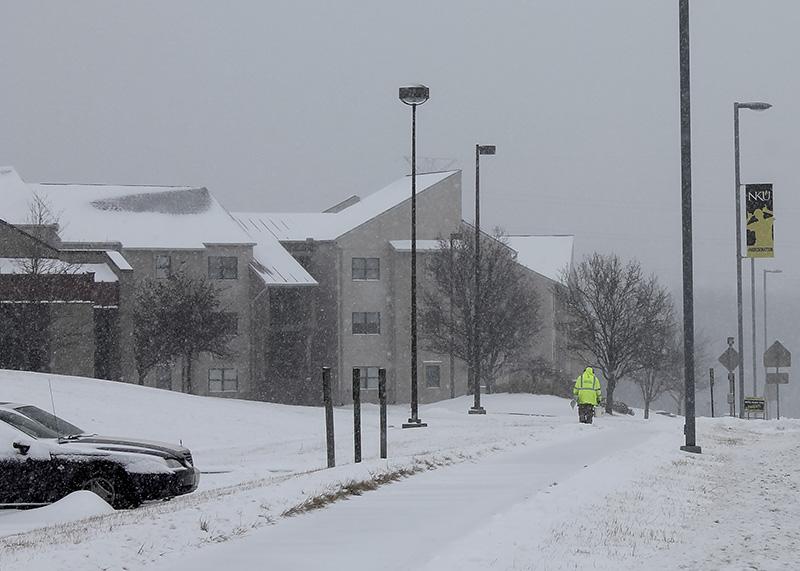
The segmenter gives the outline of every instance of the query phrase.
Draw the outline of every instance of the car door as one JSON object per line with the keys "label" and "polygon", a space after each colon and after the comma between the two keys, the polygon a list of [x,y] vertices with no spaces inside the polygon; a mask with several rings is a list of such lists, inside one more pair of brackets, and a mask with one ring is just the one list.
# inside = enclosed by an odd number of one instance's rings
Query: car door
{"label": "car door", "polygon": [[[39,467],[35,466],[28,455],[22,453],[27,445],[32,444],[32,439],[23,433],[0,421],[0,504],[32,503],[36,492]],[[13,447],[16,442],[18,448]]]}

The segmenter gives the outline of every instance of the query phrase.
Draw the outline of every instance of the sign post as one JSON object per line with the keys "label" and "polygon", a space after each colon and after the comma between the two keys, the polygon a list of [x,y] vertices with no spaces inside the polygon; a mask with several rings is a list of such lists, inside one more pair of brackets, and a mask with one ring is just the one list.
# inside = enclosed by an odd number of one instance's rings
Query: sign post
{"label": "sign post", "polygon": [[[727,398],[730,408],[730,415],[735,417],[735,375],[734,370],[739,364],[739,354],[733,347],[734,337],[728,337],[727,342],[728,346],[727,350],[720,355],[719,362],[728,370],[729,390]],[[713,402],[713,374],[712,376],[712,404]]]}
{"label": "sign post", "polygon": [[789,380],[789,373],[783,373],[778,370],[782,367],[791,367],[791,354],[777,339],[765,352],[763,358],[764,368],[775,367],[775,373],[767,373],[765,382],[769,385],[775,385],[776,399],[777,419],[780,420],[780,384],[788,384]]}

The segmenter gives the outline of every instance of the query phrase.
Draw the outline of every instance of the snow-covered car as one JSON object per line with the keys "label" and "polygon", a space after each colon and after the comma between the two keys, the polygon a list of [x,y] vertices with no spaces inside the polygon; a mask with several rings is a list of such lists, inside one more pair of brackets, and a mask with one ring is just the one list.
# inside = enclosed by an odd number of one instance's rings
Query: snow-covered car
{"label": "snow-covered car", "polygon": [[0,507],[32,507],[51,503],[76,490],[91,490],[115,508],[136,507],[143,501],[166,499],[195,491],[199,481],[199,472],[194,466],[190,451],[184,447],[165,443],[126,438],[106,437],[90,434],[76,426],[37,407],[25,404],[0,403]]}

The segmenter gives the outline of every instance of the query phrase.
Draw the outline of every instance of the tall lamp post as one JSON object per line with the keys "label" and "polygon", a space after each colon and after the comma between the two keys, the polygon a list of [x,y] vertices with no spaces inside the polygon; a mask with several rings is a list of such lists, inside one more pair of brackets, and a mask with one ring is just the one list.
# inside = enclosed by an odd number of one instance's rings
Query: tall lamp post
{"label": "tall lamp post", "polygon": [[475,231],[474,294],[474,312],[473,335],[474,339],[473,352],[474,362],[473,367],[474,405],[468,410],[469,414],[486,414],[485,410],[481,405],[480,399],[481,393],[480,383],[481,379],[480,324],[481,313],[480,308],[480,155],[496,155],[496,145],[484,145],[476,144],[475,151],[476,168],[475,177]]}
{"label": "tall lamp post", "polygon": [[[764,298],[763,303],[763,316],[764,338],[764,352],[766,352],[768,348],[767,325],[767,273],[778,274],[782,273],[782,270],[778,269],[773,270],[763,269],[763,294]],[[764,395],[766,398],[767,388],[766,381],[767,371],[768,373],[766,366],[764,369],[765,376]],[[779,395],[779,385],[776,385],[776,395]],[[779,405],[778,403],[777,417],[780,419],[779,410]]]}
{"label": "tall lamp post", "polygon": [[[740,418],[744,418],[744,382],[743,334],[742,267],[741,242],[741,188],[740,165],[739,122],[739,109],[748,109],[756,111],[762,111],[770,108],[771,104],[760,102],[750,102],[744,103],[734,102],[734,137],[735,181],[735,247],[737,274],[737,314],[739,361],[739,410]],[[754,287],[754,259],[751,257],[751,287]],[[754,376],[755,374],[755,340],[753,340]],[[755,299],[752,295],[753,317],[755,314]],[[754,393],[755,391],[755,378],[754,380]]]}
{"label": "tall lamp post", "polygon": [[411,106],[412,110],[411,197],[411,349],[411,415],[407,423],[402,424],[403,428],[411,428],[428,426],[421,422],[418,413],[418,384],[417,355],[417,290],[416,267],[416,107],[426,102],[429,98],[429,88],[423,85],[399,87],[399,99],[405,104]]}
{"label": "tall lamp post", "polygon": [[681,192],[683,304],[684,358],[685,392],[685,423],[684,427],[685,443],[680,449],[692,453],[701,453],[701,447],[696,444],[695,405],[693,283],[692,214],[691,138],[690,101],[690,45],[689,22],[689,0],[679,0],[679,77],[681,164]]}

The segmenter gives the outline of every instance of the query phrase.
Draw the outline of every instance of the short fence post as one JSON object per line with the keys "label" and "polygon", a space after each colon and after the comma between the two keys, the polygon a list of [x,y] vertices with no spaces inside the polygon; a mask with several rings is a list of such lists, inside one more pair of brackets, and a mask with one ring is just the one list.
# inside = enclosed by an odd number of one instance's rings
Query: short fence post
{"label": "short fence post", "polygon": [[353,382],[352,388],[353,390],[353,409],[354,431],[354,459],[355,463],[361,463],[361,430],[360,389],[360,368],[353,368],[352,378]]}
{"label": "short fence post", "polygon": [[378,373],[378,390],[380,413],[380,458],[384,459],[387,458],[387,421],[386,398],[386,370],[383,368],[379,368]]}
{"label": "short fence post", "polygon": [[331,367],[322,367],[323,397],[325,410],[326,432],[327,464],[328,468],[335,467],[335,451],[333,407],[331,393],[331,382],[330,377],[331,371]]}
{"label": "short fence post", "polygon": [[710,367],[709,371],[710,385],[711,409],[711,416],[713,419],[715,415],[714,412],[714,373],[714,369]]}

